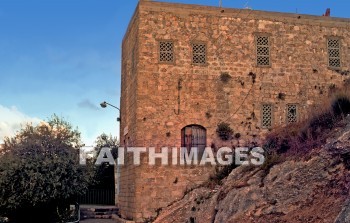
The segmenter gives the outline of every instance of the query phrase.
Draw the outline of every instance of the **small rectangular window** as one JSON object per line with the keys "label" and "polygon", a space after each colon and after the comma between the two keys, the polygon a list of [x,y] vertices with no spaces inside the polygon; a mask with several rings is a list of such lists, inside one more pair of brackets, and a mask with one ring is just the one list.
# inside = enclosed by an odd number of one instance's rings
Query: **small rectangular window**
{"label": "small rectangular window", "polygon": [[173,42],[169,41],[160,41],[159,44],[159,62],[163,62],[172,63],[174,62],[174,46]]}
{"label": "small rectangular window", "polygon": [[263,104],[262,107],[262,128],[271,128],[272,126],[272,105],[270,104]]}
{"label": "small rectangular window", "polygon": [[257,65],[260,66],[270,66],[270,54],[269,37],[267,36],[256,36],[256,55]]}
{"label": "small rectangular window", "polygon": [[206,44],[200,43],[194,43],[196,44],[192,44],[192,63],[195,64],[206,64]]}
{"label": "small rectangular window", "polygon": [[328,59],[328,66],[332,68],[340,68],[341,66],[340,49],[340,40],[335,38],[331,38],[327,39]]}
{"label": "small rectangular window", "polygon": [[292,123],[297,122],[298,114],[297,105],[293,104],[289,104],[291,105],[287,105],[287,122],[288,124]]}

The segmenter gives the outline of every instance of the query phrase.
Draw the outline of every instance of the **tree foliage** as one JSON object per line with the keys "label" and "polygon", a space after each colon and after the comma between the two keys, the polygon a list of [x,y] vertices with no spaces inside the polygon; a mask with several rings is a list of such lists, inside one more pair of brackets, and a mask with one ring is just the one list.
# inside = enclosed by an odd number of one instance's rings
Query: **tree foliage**
{"label": "tree foliage", "polygon": [[[96,183],[91,187],[94,188],[100,188],[111,189],[115,187],[114,175],[115,167],[111,166],[107,163],[104,163],[100,166],[96,166],[95,177]],[[117,151],[119,146],[119,142],[116,137],[102,133],[95,141],[96,144],[95,149],[96,155],[95,159],[97,157],[103,147],[109,147],[112,154],[114,159],[118,158],[117,157]]]}
{"label": "tree foliage", "polygon": [[[19,222],[22,220],[17,216],[23,216],[23,213],[31,211],[30,216],[45,218],[51,218],[45,222],[57,221],[57,210],[61,209],[69,203],[73,202],[77,196],[84,193],[88,187],[93,175],[92,169],[87,166],[83,166],[79,164],[79,148],[82,144],[79,131],[71,126],[71,124],[54,114],[47,122],[43,122],[36,126],[29,124],[19,131],[15,137],[5,139],[4,151],[0,158],[0,216],[5,215],[14,218]],[[28,222],[28,215],[25,220]]]}
{"label": "tree foliage", "polygon": [[100,136],[99,135],[95,141],[96,145],[95,148],[95,152],[98,154],[100,152],[101,148],[105,147],[109,147],[114,158],[116,159],[117,157],[117,150],[119,146],[119,142],[117,138],[117,137],[112,136],[111,134],[109,135],[102,133]]}

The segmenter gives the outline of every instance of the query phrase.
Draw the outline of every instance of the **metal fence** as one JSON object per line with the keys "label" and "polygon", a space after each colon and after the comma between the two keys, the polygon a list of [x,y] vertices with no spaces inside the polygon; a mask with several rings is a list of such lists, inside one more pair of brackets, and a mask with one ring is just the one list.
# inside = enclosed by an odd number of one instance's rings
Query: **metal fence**
{"label": "metal fence", "polygon": [[109,205],[114,205],[115,203],[115,189],[89,189],[86,194],[83,195],[78,198],[79,205],[80,204],[90,204]]}

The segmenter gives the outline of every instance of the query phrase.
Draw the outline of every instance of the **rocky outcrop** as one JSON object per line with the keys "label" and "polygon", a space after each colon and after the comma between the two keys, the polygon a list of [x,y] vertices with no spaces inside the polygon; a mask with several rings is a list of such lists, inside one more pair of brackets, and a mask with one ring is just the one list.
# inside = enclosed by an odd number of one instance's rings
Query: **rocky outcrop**
{"label": "rocky outcrop", "polygon": [[348,200],[343,207],[335,222],[336,223],[349,223],[350,221],[350,200]]}
{"label": "rocky outcrop", "polygon": [[334,222],[339,223],[350,222],[350,202],[346,200],[349,194],[350,171],[350,123],[343,128],[335,130],[322,148],[316,149],[306,156],[287,160],[274,166],[268,171],[261,168],[238,167],[224,180],[223,185],[216,189],[211,189],[204,187],[197,188],[190,192],[181,199],[163,210],[155,221],[156,223],[173,222],[205,223],[274,222]]}

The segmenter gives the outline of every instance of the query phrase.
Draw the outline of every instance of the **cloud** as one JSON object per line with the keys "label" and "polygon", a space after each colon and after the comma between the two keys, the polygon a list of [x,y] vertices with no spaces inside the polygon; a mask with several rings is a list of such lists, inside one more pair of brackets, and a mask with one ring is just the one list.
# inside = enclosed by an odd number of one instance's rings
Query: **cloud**
{"label": "cloud", "polygon": [[25,124],[30,123],[37,124],[41,121],[43,120],[40,119],[35,117],[31,117],[21,112],[15,107],[14,106],[9,108],[4,106],[0,105],[0,143],[2,143],[4,139],[4,137],[10,137],[14,136],[16,132],[22,128]]}
{"label": "cloud", "polygon": [[84,100],[78,103],[78,106],[81,108],[85,108],[93,110],[99,110],[99,107],[89,100],[87,99]]}

